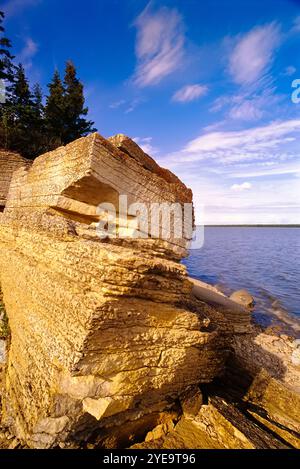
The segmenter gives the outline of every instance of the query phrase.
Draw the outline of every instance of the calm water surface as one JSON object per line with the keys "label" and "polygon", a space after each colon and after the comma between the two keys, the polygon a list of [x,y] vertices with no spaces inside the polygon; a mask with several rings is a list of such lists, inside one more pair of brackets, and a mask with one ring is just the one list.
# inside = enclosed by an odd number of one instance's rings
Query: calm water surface
{"label": "calm water surface", "polygon": [[217,285],[227,294],[239,289],[246,289],[254,296],[256,301],[255,316],[258,321],[266,325],[276,318],[288,324],[294,324],[296,328],[300,330],[300,228],[274,228],[206,227],[204,246],[198,250],[191,250],[190,256],[184,262],[191,276],[211,284]]}

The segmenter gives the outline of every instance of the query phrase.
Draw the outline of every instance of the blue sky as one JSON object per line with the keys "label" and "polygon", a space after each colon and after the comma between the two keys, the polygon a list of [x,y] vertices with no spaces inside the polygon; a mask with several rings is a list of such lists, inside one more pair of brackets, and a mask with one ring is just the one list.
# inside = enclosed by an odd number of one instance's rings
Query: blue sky
{"label": "blue sky", "polygon": [[211,0],[207,2],[196,0],[90,0],[86,2],[66,0],[6,0],[0,4],[7,16],[6,25],[7,35],[12,39],[15,53],[24,64],[31,81],[39,81],[45,89],[56,67],[63,73],[64,61],[72,59],[84,84],[91,117],[100,133],[106,137],[118,133],[125,133],[133,138],[162,165],[172,170],[193,190],[198,223],[216,224],[255,223],[300,223],[300,105],[292,102],[292,81],[300,78],[300,0]]}

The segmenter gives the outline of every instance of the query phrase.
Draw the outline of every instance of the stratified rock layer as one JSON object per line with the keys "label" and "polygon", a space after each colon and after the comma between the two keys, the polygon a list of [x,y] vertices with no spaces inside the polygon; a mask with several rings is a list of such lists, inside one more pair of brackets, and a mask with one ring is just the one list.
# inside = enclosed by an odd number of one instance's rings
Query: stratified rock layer
{"label": "stratified rock layer", "polygon": [[188,238],[152,239],[100,239],[95,229],[99,218],[97,207],[101,202],[109,202],[117,206],[119,194],[128,195],[128,203],[143,202],[149,208],[151,203],[192,203],[192,193],[174,175],[160,168],[131,141],[126,138],[126,152],[118,139],[108,142],[97,133],[37,158],[30,169],[20,169],[14,173],[5,210],[0,219],[0,261],[1,283],[11,331],[11,337],[6,380],[5,420],[13,426],[17,437],[31,447],[52,447],[67,441],[76,442],[88,438],[95,429],[106,434],[122,425],[122,434],[132,432],[132,421],[144,422],[147,415],[156,415],[172,406],[176,398],[195,384],[209,382],[222,371],[236,316],[230,315],[232,324],[228,324],[224,315],[191,296],[192,284],[187,280],[185,268],[178,262],[186,252]]}
{"label": "stratified rock layer", "polygon": [[14,171],[22,167],[28,167],[32,163],[25,159],[21,156],[19,154],[3,150],[1,150],[0,153],[0,211],[4,211],[3,210],[5,206],[8,192],[12,176]]}

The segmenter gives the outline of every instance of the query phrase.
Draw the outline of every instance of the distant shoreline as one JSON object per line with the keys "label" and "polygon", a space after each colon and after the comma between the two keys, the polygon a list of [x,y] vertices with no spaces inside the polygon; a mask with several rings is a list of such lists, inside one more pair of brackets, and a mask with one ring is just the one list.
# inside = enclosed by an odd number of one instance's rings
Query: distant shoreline
{"label": "distant shoreline", "polygon": [[204,225],[205,228],[215,227],[218,228],[300,228],[300,224],[280,225],[271,225],[273,224],[267,225],[258,224],[256,225],[248,225],[244,224],[246,225]]}

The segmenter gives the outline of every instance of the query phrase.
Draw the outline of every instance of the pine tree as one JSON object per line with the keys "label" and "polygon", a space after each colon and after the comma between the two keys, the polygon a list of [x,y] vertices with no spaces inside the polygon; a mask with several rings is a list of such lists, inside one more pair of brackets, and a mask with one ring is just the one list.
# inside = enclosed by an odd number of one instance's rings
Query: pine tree
{"label": "pine tree", "polygon": [[16,71],[13,83],[11,87],[11,96],[7,103],[6,115],[8,120],[9,128],[9,139],[8,143],[10,149],[21,153],[27,157],[33,157],[30,153],[30,142],[32,138],[31,131],[32,130],[33,110],[34,105],[28,81],[26,77],[24,68],[21,63],[16,67]]}
{"label": "pine tree", "polygon": [[93,122],[86,120],[85,117],[88,113],[88,108],[84,107],[83,85],[78,79],[76,75],[76,70],[74,66],[71,62],[67,62],[65,73],[63,84],[58,71],[55,71],[52,81],[48,86],[50,92],[46,102],[45,113],[47,135],[49,136],[49,147],[54,148],[60,145],[64,145],[93,131]]}
{"label": "pine tree", "polygon": [[95,130],[93,127],[94,122],[86,120],[85,117],[88,113],[88,108],[84,107],[85,101],[83,91],[83,85],[76,76],[76,71],[75,67],[71,61],[68,61],[66,65],[64,82],[65,88],[65,93],[64,108],[65,116],[64,120],[65,126],[64,143],[68,143],[89,133]]}
{"label": "pine tree", "polygon": [[33,88],[32,92],[33,112],[34,118],[38,127],[43,126],[44,126],[44,113],[43,96],[43,92],[41,86],[37,83],[36,83]]}
{"label": "pine tree", "polygon": [[39,84],[35,84],[33,88],[32,95],[32,108],[29,122],[31,135],[30,150],[32,157],[37,156],[49,150],[49,140],[47,136],[45,121],[45,117],[44,115],[45,111],[43,103],[43,93],[41,88]]}
{"label": "pine tree", "polygon": [[5,16],[1,10],[0,12],[0,147],[9,148],[11,118],[10,105],[9,101],[12,90],[11,88],[14,77],[14,66],[12,62],[14,57],[10,54],[11,42],[4,34],[5,30],[2,24]]}
{"label": "pine tree", "polygon": [[64,99],[65,91],[58,71],[56,70],[54,74],[53,78],[51,82],[48,86],[49,90],[49,96],[47,97],[45,109],[45,121],[46,131],[49,141],[49,147],[54,148],[64,143],[65,125],[64,118],[65,120],[65,103]]}
{"label": "pine tree", "polygon": [[13,74],[14,68],[12,61],[14,57],[11,55],[10,51],[11,45],[11,41],[7,38],[4,35],[5,30],[2,24],[5,16],[3,12],[0,10],[0,79],[5,80],[11,82],[13,78]]}

